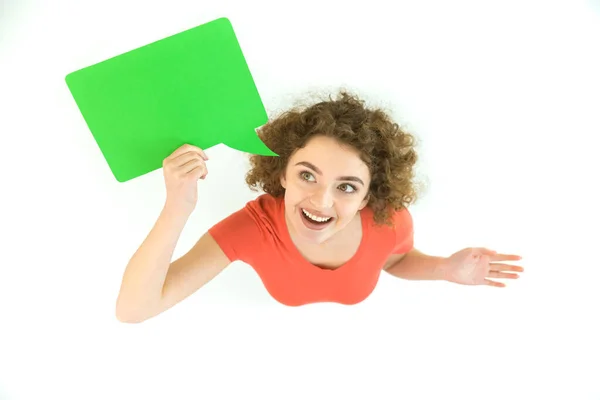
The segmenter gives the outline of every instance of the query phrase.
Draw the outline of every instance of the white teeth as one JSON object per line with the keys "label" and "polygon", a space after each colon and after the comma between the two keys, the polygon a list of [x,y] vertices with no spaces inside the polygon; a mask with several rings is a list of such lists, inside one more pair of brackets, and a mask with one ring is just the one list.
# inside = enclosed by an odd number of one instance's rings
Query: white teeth
{"label": "white teeth", "polygon": [[325,222],[331,219],[331,217],[327,218],[316,217],[308,212],[306,210],[302,209],[302,212],[311,219],[318,222]]}

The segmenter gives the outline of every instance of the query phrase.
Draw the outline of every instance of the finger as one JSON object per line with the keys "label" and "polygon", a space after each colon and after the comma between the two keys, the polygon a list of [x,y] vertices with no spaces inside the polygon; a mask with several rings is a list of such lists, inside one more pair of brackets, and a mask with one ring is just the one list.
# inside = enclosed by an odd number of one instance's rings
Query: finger
{"label": "finger", "polygon": [[204,179],[208,174],[208,171],[202,166],[197,166],[188,172],[184,175],[183,176],[185,179],[196,180]]}
{"label": "finger", "polygon": [[195,168],[186,175],[192,178],[197,179],[195,180],[205,179],[209,172],[205,169],[200,167],[196,167],[198,168]]}
{"label": "finger", "polygon": [[507,273],[495,271],[490,271],[488,274],[488,276],[492,278],[509,279],[518,279],[519,277],[519,275],[517,274]]}
{"label": "finger", "polygon": [[515,261],[520,260],[523,258],[522,257],[518,255],[508,254],[496,254],[492,256],[491,257],[491,261]]}
{"label": "finger", "polygon": [[190,160],[197,159],[199,160],[203,158],[201,156],[198,152],[189,150],[183,153],[178,154],[176,157],[172,156],[168,157],[167,159],[163,160],[163,167],[168,168],[168,167],[173,168],[178,168],[190,161]]}
{"label": "finger", "polygon": [[198,170],[194,170],[189,173],[198,180],[203,179],[205,179],[208,174],[208,171],[205,166],[204,167]]}
{"label": "finger", "polygon": [[198,169],[206,170],[206,167],[203,161],[197,158],[194,158],[188,162],[183,165],[179,167],[180,171],[185,175],[189,174],[193,171],[198,171]]}
{"label": "finger", "polygon": [[524,272],[524,268],[520,266],[515,265],[496,263],[492,263],[494,264],[490,264],[490,270],[495,271],[507,271]]}
{"label": "finger", "polygon": [[196,146],[188,145],[190,150],[190,151],[198,153],[204,160],[208,160],[208,157],[202,149]]}
{"label": "finger", "polygon": [[487,279],[484,279],[485,284],[490,286],[497,287],[504,287],[506,286],[504,283],[498,282],[493,281],[486,278]]}
{"label": "finger", "polygon": [[209,158],[204,151],[205,150],[203,150],[199,148],[196,149],[200,152],[200,153],[204,159],[205,160],[209,160]]}
{"label": "finger", "polygon": [[199,148],[199,147],[188,144],[184,144],[177,149],[170,155],[167,157],[165,161],[168,161],[173,160],[186,153],[193,152],[197,153],[198,154],[206,160],[208,160],[208,158],[202,149]]}
{"label": "finger", "polygon": [[171,153],[165,160],[171,160],[176,158],[183,154],[188,152],[191,151],[192,146],[188,144],[184,144]]}
{"label": "finger", "polygon": [[476,251],[483,255],[495,256],[498,253],[495,251],[490,249],[484,248],[475,248]]}
{"label": "finger", "polygon": [[192,161],[196,160],[199,161],[203,161],[201,156],[198,152],[194,151],[190,151],[190,152],[185,153],[172,160],[170,163],[177,167],[181,167]]}

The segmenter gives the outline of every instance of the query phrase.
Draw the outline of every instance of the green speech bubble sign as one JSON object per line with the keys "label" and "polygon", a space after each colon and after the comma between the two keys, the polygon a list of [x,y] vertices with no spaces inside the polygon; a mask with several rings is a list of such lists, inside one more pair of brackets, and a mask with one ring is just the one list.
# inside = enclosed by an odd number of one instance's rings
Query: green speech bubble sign
{"label": "green speech bubble sign", "polygon": [[81,113],[116,179],[123,182],[161,168],[163,159],[183,144],[188,143],[204,149],[222,143],[231,148],[253,154],[276,156],[258,137],[255,129],[267,123],[268,117],[230,22],[227,18],[220,18],[71,73],[66,76],[65,81]]}

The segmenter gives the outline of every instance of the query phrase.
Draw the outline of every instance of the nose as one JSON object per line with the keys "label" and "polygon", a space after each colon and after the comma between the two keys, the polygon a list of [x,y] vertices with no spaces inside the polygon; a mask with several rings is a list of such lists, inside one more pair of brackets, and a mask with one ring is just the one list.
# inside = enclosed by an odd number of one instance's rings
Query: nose
{"label": "nose", "polygon": [[332,197],[326,189],[325,190],[317,191],[310,197],[310,202],[316,209],[321,210],[326,210],[332,208]]}

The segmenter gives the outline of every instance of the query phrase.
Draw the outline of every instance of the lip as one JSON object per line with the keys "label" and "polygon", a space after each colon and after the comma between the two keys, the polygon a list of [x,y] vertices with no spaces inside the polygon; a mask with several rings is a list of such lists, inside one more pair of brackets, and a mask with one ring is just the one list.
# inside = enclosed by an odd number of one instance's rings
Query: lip
{"label": "lip", "polygon": [[330,221],[328,224],[322,225],[311,224],[311,223],[307,221],[302,210],[303,209],[299,209],[299,217],[304,225],[304,226],[313,231],[321,231],[328,228],[333,222],[334,221]]}
{"label": "lip", "polygon": [[329,215],[323,214],[311,209],[302,207],[301,210],[305,210],[312,214],[312,215],[323,218],[328,218],[333,216]]}

